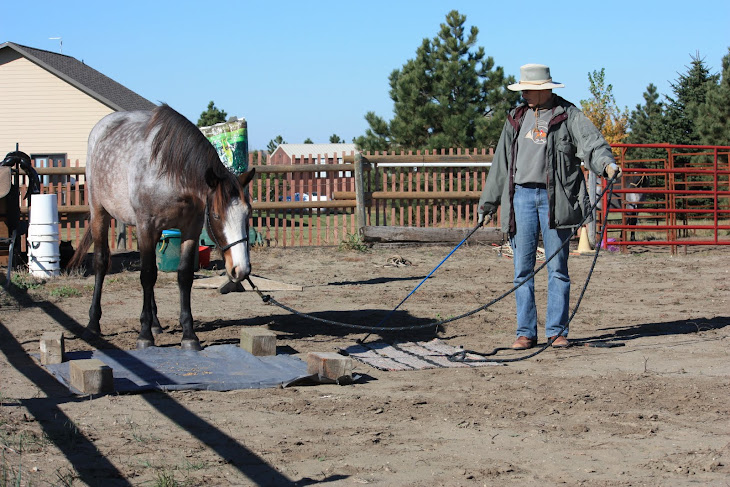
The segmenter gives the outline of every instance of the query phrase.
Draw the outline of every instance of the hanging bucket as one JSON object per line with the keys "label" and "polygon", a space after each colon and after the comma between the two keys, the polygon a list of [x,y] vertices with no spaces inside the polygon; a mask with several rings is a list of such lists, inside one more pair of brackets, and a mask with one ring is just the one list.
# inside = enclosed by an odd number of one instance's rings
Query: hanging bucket
{"label": "hanging bucket", "polygon": [[57,198],[56,194],[32,194],[31,199],[31,205],[28,232],[28,250],[29,272],[36,277],[54,277],[60,275],[59,225],[58,220]]}
{"label": "hanging bucket", "polygon": [[[180,230],[174,229],[163,230],[162,235],[156,246],[156,261],[159,272],[177,272],[180,263],[181,243],[181,234]],[[194,265],[194,269],[198,270],[198,255],[196,254]]]}

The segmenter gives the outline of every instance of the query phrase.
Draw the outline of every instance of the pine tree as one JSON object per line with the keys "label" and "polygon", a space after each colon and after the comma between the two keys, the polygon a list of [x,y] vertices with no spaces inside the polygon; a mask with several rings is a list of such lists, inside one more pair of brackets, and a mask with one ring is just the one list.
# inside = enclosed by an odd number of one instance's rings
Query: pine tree
{"label": "pine tree", "polygon": [[267,150],[269,154],[272,154],[276,149],[279,145],[288,143],[283,139],[282,135],[277,135],[275,139],[270,140],[268,144],[267,145]]}
{"label": "pine tree", "polygon": [[[657,88],[654,84],[649,84],[643,94],[645,105],[637,104],[635,109],[631,113],[629,121],[629,132],[625,141],[632,144],[641,144],[666,143],[664,132],[664,105],[659,99],[659,94]],[[662,158],[667,152],[661,149],[633,149],[631,152],[631,159],[641,159]]]}
{"label": "pine tree", "polygon": [[665,113],[665,142],[672,144],[696,144],[700,143],[700,137],[695,128],[695,123],[698,107],[704,104],[708,89],[717,82],[719,74],[711,74],[698,52],[695,56],[691,56],[692,61],[685,74],[680,74],[679,78],[671,85],[675,98],[667,96],[668,104]]}
{"label": "pine tree", "polygon": [[209,126],[226,121],[227,113],[215,107],[214,101],[210,101],[206,111],[202,112],[198,121],[197,124],[198,127],[205,127]]}
{"label": "pine tree", "polygon": [[631,113],[629,121],[629,125],[630,131],[626,139],[627,143],[639,144],[658,143],[663,143],[663,117],[664,105],[659,99],[659,94],[657,88],[654,84],[649,84],[646,89],[643,95],[645,105],[637,104],[635,109]]}
{"label": "pine tree", "polygon": [[730,145],[730,47],[728,53],[722,60],[722,76],[719,84],[709,86],[706,96],[705,102],[698,107],[696,125],[697,133],[702,144],[707,145]]}
{"label": "pine tree", "polygon": [[467,36],[464,25],[467,18],[454,9],[446,17],[446,23],[441,24],[439,34],[432,40],[424,39],[416,52],[416,57],[392,72],[389,78],[390,96],[394,103],[394,117],[390,124],[370,111],[365,117],[370,126],[365,135],[354,140],[363,150],[424,149],[453,147],[466,148],[496,146],[508,110],[516,104],[520,94],[506,90],[507,85],[514,82],[514,76],[505,77],[503,67],[496,67],[492,57],[486,57],[484,47],[476,47],[478,29],[472,26]]}

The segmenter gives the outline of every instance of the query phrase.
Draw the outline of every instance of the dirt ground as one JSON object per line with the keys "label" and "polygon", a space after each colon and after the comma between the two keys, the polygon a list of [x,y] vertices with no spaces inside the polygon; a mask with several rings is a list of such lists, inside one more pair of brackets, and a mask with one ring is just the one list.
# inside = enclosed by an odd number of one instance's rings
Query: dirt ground
{"label": "dirt ground", "polygon": [[[65,331],[67,351],[90,349],[90,344],[75,335],[86,325],[93,283],[90,277],[64,276],[26,290],[3,294],[0,309],[0,485],[156,485],[220,485],[301,486],[305,485],[470,486],[532,485],[645,486],[730,486],[730,263],[730,248],[692,248],[673,257],[662,248],[643,248],[628,254],[602,252],[571,330],[572,348],[548,350],[532,358],[499,366],[430,369],[404,372],[382,371],[354,361],[357,383],[213,392],[192,391],[75,397],[34,360],[43,332]],[[255,275],[303,286],[303,291],[270,292],[277,301],[320,318],[374,326],[391,310],[452,250],[446,245],[341,251],[335,248],[277,248],[251,251]],[[277,333],[278,353],[331,352],[350,346],[367,333],[314,322],[266,304],[254,292],[220,294],[215,290],[193,289],[193,312],[202,345],[237,343],[242,326],[266,326]],[[476,309],[511,288],[512,263],[488,245],[460,247],[390,318],[391,326],[427,323]],[[132,254],[119,254],[104,287],[102,329],[109,347],[135,348],[141,305],[140,277]],[[514,341],[514,299],[511,295],[485,310],[446,325],[436,335],[449,345],[485,352]],[[156,339],[159,346],[180,346],[176,274],[160,273],[156,291],[159,316],[167,332]],[[593,259],[584,255],[571,257],[572,302],[578,297]],[[433,339],[433,329],[407,333],[370,335],[367,340],[411,341]],[[544,317],[545,275],[536,278],[540,318]],[[591,348],[582,344],[607,338],[625,344],[616,348]],[[525,355],[508,351],[498,355],[504,358]]]}

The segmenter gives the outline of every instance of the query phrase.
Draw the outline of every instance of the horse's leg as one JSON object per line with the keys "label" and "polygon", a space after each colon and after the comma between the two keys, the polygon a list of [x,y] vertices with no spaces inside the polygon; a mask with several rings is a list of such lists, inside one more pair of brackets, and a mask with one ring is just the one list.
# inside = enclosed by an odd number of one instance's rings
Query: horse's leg
{"label": "horse's leg", "polygon": [[155,235],[148,230],[138,226],[138,243],[140,255],[141,266],[140,279],[143,291],[143,305],[140,317],[141,328],[137,341],[137,348],[142,349],[154,346],[154,337],[152,331],[152,326],[155,321],[159,327],[156,315],[156,307],[154,299],[154,287],[157,277],[157,269],[154,251],[156,240]]}
{"label": "horse's leg", "polygon": [[110,222],[110,217],[104,210],[92,210],[94,214],[90,221],[92,236],[94,244],[93,266],[95,275],[95,282],[92,300],[89,312],[89,321],[86,329],[85,336],[90,337],[101,335],[100,324],[100,320],[102,315],[101,302],[102,290],[105,277],[108,269],[110,254],[108,239],[108,230]]}
{"label": "horse's leg", "polygon": [[180,264],[178,268],[178,283],[180,295],[180,316],[179,320],[183,330],[183,334],[181,344],[181,348],[187,350],[201,350],[200,342],[193,329],[193,319],[191,309],[191,292],[194,274],[194,265],[195,253],[197,249],[197,239],[187,239],[182,242],[181,247]]}
{"label": "horse's leg", "polygon": [[157,316],[157,310],[156,301],[154,295],[154,288],[152,291],[152,319],[151,330],[154,335],[163,333],[163,330]]}

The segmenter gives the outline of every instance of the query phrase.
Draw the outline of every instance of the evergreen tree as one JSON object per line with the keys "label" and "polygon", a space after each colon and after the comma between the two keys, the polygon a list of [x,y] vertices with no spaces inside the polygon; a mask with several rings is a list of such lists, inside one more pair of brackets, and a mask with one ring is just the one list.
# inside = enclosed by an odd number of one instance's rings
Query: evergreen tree
{"label": "evergreen tree", "polygon": [[630,131],[625,142],[635,144],[664,143],[663,123],[664,117],[664,107],[663,103],[659,101],[659,95],[657,88],[654,84],[649,84],[646,89],[643,95],[645,105],[637,104],[636,109],[631,112],[629,123]]}
{"label": "evergreen tree", "polygon": [[698,107],[696,123],[696,127],[700,143],[706,145],[730,145],[730,47],[728,53],[722,60],[722,76],[719,84],[710,85],[706,94],[705,102]]}
{"label": "evergreen tree", "polygon": [[620,143],[626,136],[628,125],[628,109],[620,110],[617,106],[612,91],[612,84],[605,85],[605,67],[598,71],[594,71],[588,74],[590,86],[590,91],[594,98],[587,100],[581,100],[580,104],[584,113],[600,131],[608,143]]}
{"label": "evergreen tree", "polygon": [[201,113],[200,117],[197,123],[197,127],[204,127],[209,126],[226,121],[227,113],[215,107],[214,101],[210,101],[208,105],[207,110]]}
{"label": "evergreen tree", "polygon": [[675,98],[667,96],[668,104],[665,113],[665,142],[672,144],[699,144],[700,137],[695,128],[695,123],[698,107],[704,104],[708,88],[718,82],[719,74],[711,74],[698,52],[695,56],[691,56],[692,61],[685,74],[680,74],[679,78],[671,85]]}
{"label": "evergreen tree", "polygon": [[303,143],[306,144],[312,144],[314,143],[311,138],[306,138]]}
{"label": "evergreen tree", "polygon": [[344,143],[344,141],[336,134],[330,135],[329,142],[333,144],[337,144]]}
{"label": "evergreen tree", "polygon": [[454,9],[446,17],[446,23],[441,24],[439,34],[432,40],[424,39],[417,50],[415,59],[408,60],[401,69],[394,70],[389,77],[390,96],[394,103],[394,118],[389,124],[370,111],[365,117],[370,126],[365,135],[354,140],[363,150],[422,149],[455,147],[460,148],[486,147],[496,145],[508,110],[516,104],[520,94],[506,90],[507,85],[514,82],[514,76],[505,77],[503,67],[496,67],[492,57],[486,57],[484,47],[476,47],[478,29],[472,26],[467,36],[464,25],[467,18]]}
{"label": "evergreen tree", "polygon": [[272,154],[276,149],[279,145],[288,143],[283,139],[284,138],[280,135],[276,135],[275,139],[270,140],[268,144],[267,145],[267,150],[269,154]]}

